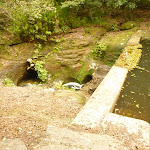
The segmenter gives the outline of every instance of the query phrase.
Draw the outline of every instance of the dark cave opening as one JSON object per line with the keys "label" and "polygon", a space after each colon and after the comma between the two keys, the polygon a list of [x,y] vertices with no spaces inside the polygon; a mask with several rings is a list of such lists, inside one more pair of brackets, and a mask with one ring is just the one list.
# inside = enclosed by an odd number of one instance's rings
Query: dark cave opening
{"label": "dark cave opening", "polygon": [[41,81],[38,77],[38,73],[34,70],[31,68],[30,69],[26,71],[26,72],[22,77],[22,78],[18,80],[17,86],[23,86],[27,84],[27,83],[36,84],[41,82]]}
{"label": "dark cave opening", "polygon": [[89,75],[85,76],[85,77],[83,81],[84,84],[92,80],[92,75]]}

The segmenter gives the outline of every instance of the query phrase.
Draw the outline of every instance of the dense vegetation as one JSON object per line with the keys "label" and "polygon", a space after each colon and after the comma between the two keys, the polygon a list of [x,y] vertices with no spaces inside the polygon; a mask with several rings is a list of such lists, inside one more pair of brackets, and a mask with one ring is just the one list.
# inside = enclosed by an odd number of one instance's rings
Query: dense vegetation
{"label": "dense vegetation", "polygon": [[[106,24],[103,16],[108,16],[115,17],[121,14],[122,15],[127,18],[131,17],[129,11],[133,11],[135,9],[141,8],[145,8],[150,6],[150,0],[74,0],[70,1],[62,0],[2,0],[0,3],[0,16],[4,18],[4,19],[0,21],[1,26],[0,27],[1,29],[5,29],[11,33],[18,36],[23,40],[31,41],[32,40],[42,40],[47,41],[51,34],[56,34],[62,32],[67,32],[70,28],[74,28],[87,25],[92,24],[103,26],[107,25]],[[115,23],[112,27],[112,29],[116,29]]]}

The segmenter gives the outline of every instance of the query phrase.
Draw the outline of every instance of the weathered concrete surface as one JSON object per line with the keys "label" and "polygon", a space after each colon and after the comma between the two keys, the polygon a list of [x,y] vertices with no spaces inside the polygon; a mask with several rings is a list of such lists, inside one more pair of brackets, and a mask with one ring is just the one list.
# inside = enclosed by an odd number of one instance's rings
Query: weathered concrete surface
{"label": "weathered concrete surface", "polygon": [[73,131],[69,129],[61,128],[53,126],[48,126],[47,132],[48,136],[41,141],[38,145],[33,148],[35,150],[128,150],[128,148],[123,146],[120,141],[117,140],[107,135],[100,135],[88,133],[79,132]]}
{"label": "weathered concrete surface", "polygon": [[140,43],[141,35],[141,31],[139,30],[138,32],[132,35],[130,39],[126,45],[127,46],[131,46],[138,45]]}
{"label": "weathered concrete surface", "polygon": [[100,128],[102,128],[104,132],[104,133],[108,133],[110,135],[115,135],[116,138],[117,136],[119,140],[124,141],[123,143],[126,145],[130,145],[130,148],[133,149],[137,147],[138,148],[148,147],[150,150],[150,124],[145,121],[128,117],[123,116],[111,113],[110,113],[106,115],[104,119],[100,124]]}
{"label": "weathered concrete surface", "polygon": [[16,138],[17,139],[7,139],[3,141],[0,141],[0,150],[27,150],[27,147],[25,145],[20,139]]}
{"label": "weathered concrete surface", "polygon": [[84,107],[73,121],[72,124],[82,125],[93,128],[94,127],[99,126],[100,121],[101,121],[104,119],[105,115],[109,113],[113,108],[114,104],[115,104],[117,99],[120,92],[125,79],[128,71],[126,68],[116,67],[118,66],[113,66],[109,72],[101,83],[93,94],[88,101]]}

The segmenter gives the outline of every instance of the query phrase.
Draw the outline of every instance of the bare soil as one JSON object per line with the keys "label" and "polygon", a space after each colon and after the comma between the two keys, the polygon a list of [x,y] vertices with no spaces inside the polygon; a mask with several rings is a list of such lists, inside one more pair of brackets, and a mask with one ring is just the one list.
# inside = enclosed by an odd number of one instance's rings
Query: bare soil
{"label": "bare soil", "polygon": [[46,130],[48,124],[56,126],[61,127],[69,126],[73,118],[75,118],[77,114],[80,110],[84,101],[89,97],[87,96],[86,98],[84,93],[78,91],[62,90],[64,91],[58,90],[53,92],[48,89],[45,89],[41,87],[36,86],[26,87],[2,87],[1,85],[0,90],[0,141],[7,139],[20,138],[26,145],[30,149],[38,143],[40,139],[46,136]]}
{"label": "bare soil", "polygon": [[16,87],[8,87],[0,86],[0,145],[0,149],[4,150],[10,148],[13,146],[12,150],[19,150],[18,147],[24,147],[24,143],[28,150],[32,150],[38,149],[49,150],[49,149],[56,150],[62,149],[63,150],[72,150],[76,149],[80,150],[85,149],[95,149],[99,148],[111,150],[127,150],[128,148],[124,147],[122,143],[114,138],[107,135],[92,134],[86,129],[82,129],[79,127],[71,126],[71,122],[76,116],[79,112],[83,106],[83,105],[88,99],[90,95],[84,91],[57,90],[53,91],[50,89],[38,86]]}

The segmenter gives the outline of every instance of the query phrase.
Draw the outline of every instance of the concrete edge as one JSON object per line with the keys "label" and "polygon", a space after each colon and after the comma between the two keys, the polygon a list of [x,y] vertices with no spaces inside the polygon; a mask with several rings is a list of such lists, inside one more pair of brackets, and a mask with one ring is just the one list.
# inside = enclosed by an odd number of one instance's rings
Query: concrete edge
{"label": "concrete edge", "polygon": [[99,122],[103,120],[106,115],[111,111],[112,111],[119,95],[124,82],[127,74],[128,73],[128,69],[115,66],[113,66],[105,77],[104,79],[92,95],[86,104],[73,121],[72,124],[84,125],[84,126],[92,128],[99,125]]}

